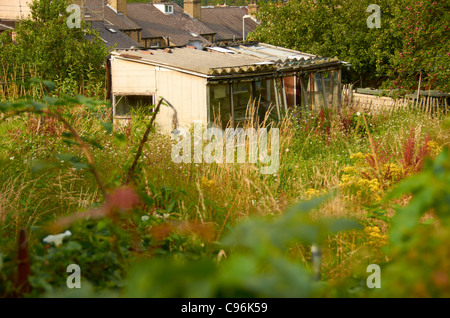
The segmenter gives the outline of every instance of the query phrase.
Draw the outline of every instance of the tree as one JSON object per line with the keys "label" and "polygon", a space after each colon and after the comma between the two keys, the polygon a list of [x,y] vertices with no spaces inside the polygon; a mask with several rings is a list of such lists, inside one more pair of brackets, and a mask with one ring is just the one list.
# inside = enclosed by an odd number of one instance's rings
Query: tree
{"label": "tree", "polygon": [[439,0],[427,1],[404,1],[403,7],[397,8],[396,14],[393,19],[392,28],[395,28],[401,36],[401,45],[397,48],[390,58],[389,65],[390,67],[386,69],[386,73],[391,79],[385,83],[385,86],[394,87],[411,90],[417,88],[419,75],[421,71],[421,85],[423,89],[428,89],[432,88],[448,92],[450,88],[449,72],[450,70],[450,40],[449,35],[450,27],[448,24],[450,20],[450,6],[448,1]]}
{"label": "tree", "polygon": [[66,11],[68,0],[34,0],[30,6],[31,10],[31,17],[21,22],[16,29],[16,44],[11,40],[8,34],[3,34],[0,40],[0,62],[2,66],[1,75],[7,77],[13,72],[29,77],[38,75],[46,79],[53,80],[60,83],[69,78],[75,84],[80,85],[82,81],[104,81],[104,70],[102,66],[108,53],[107,49],[103,44],[97,32],[83,22],[80,28],[68,28],[67,19],[71,13]]}
{"label": "tree", "polygon": [[[448,60],[449,45],[448,34],[449,8],[445,1],[413,0],[363,0],[359,1],[331,0],[325,1],[303,0],[292,0],[286,3],[278,2],[262,3],[256,17],[261,21],[260,27],[250,35],[249,39],[261,41],[323,56],[338,57],[353,64],[351,68],[359,74],[362,86],[371,81],[378,86],[383,82],[385,87],[411,89],[416,82],[418,73],[422,68],[425,81],[430,88],[448,88],[449,58]],[[366,11],[368,6],[375,2],[381,9],[381,28],[368,28],[367,19],[371,13]]]}

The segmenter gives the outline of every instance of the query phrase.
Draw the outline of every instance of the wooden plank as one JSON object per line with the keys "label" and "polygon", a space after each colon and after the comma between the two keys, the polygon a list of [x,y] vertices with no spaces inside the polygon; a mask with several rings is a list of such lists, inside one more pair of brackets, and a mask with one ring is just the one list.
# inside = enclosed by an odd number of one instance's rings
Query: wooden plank
{"label": "wooden plank", "polygon": [[326,108],[328,108],[328,102],[326,94],[325,82],[324,81],[323,72],[319,73],[320,74],[322,90],[323,103],[325,104],[323,106]]}
{"label": "wooden plank", "polygon": [[304,79],[302,75],[300,78],[300,83],[302,95],[302,97],[304,104],[305,108],[305,110],[308,105],[309,107],[309,102],[308,95],[305,88],[304,81],[303,81]]}
{"label": "wooden plank", "polygon": [[445,113],[447,116],[447,110],[448,112],[447,108],[448,110],[447,99],[448,98],[444,98],[445,109]]}

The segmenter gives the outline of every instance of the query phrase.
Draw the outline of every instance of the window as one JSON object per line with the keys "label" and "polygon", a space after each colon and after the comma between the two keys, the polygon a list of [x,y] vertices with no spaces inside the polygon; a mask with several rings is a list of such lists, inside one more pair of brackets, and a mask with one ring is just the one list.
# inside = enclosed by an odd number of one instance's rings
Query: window
{"label": "window", "polygon": [[228,84],[216,84],[210,86],[210,121],[223,129],[230,125],[231,116],[230,105],[230,97],[229,88]]}
{"label": "window", "polygon": [[160,46],[159,42],[151,42],[150,47],[152,48],[156,48],[160,47]]}
{"label": "window", "polygon": [[136,113],[144,115],[150,115],[154,106],[153,95],[115,95],[115,116],[122,117],[130,117],[131,115]]}
{"label": "window", "polygon": [[165,13],[168,14],[172,14],[173,12],[173,5],[165,5]]}
{"label": "window", "polygon": [[[242,127],[243,125],[252,121],[254,125],[262,123],[268,115],[274,114],[276,116],[277,112],[276,108],[277,104],[277,98],[281,108],[284,103],[280,97],[281,92],[276,91],[280,87],[279,83],[275,85],[275,79],[259,79],[254,81],[217,84],[210,85],[210,122],[223,129],[227,127]],[[232,93],[232,99],[230,98]]]}

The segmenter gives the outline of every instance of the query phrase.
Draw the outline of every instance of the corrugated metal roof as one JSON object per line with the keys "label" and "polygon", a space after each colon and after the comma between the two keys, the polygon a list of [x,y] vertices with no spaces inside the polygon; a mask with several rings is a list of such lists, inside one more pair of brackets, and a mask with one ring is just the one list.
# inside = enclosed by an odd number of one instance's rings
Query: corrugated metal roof
{"label": "corrugated metal roof", "polygon": [[142,57],[141,61],[153,63],[163,66],[167,66],[180,69],[199,73],[207,75],[211,75],[211,69],[221,69],[232,68],[239,73],[239,68],[254,65],[262,60],[251,56],[247,56],[239,54],[235,54],[212,52],[183,47],[184,48],[172,48],[171,53],[167,53],[164,49],[148,50],[152,53],[150,54],[145,53],[145,51],[137,50],[130,51],[124,50],[117,50],[117,54],[130,54]]}
{"label": "corrugated metal roof", "polygon": [[274,61],[296,59],[308,59],[317,57],[316,55],[293,50],[288,49],[263,43],[256,43],[258,44],[245,45],[233,46],[229,48],[238,52]]}
{"label": "corrugated metal roof", "polygon": [[[264,57],[253,54],[249,54],[244,45],[236,47],[210,51],[197,50],[185,47],[171,49],[171,54],[162,49],[142,51],[143,50],[117,50],[115,55],[125,57],[130,54],[141,59],[138,61],[153,63],[156,65],[165,66],[177,69],[200,73],[212,77],[235,75],[285,72],[328,67],[334,67],[342,63],[337,57],[331,58],[318,57],[314,55],[297,51],[261,44],[251,44],[251,48],[260,47],[262,52],[264,52]],[[230,53],[228,49],[232,49],[235,53]]]}

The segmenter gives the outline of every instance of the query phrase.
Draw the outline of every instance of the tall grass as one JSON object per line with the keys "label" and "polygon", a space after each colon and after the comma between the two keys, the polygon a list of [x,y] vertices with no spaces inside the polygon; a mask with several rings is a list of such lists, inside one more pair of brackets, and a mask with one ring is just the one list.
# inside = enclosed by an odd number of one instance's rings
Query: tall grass
{"label": "tall grass", "polygon": [[[144,211],[149,214],[170,211],[171,218],[215,224],[215,238],[219,239],[235,224],[253,215],[276,217],[295,201],[326,193],[336,193],[322,208],[314,212],[315,217],[331,217],[344,216],[353,218],[368,226],[378,226],[383,234],[388,230],[388,223],[370,216],[365,199],[341,190],[340,183],[344,168],[352,165],[351,154],[373,152],[369,136],[391,154],[393,162],[400,163],[406,151],[405,146],[414,130],[415,156],[426,138],[440,146],[449,145],[450,135],[441,118],[418,112],[400,110],[390,113],[364,114],[353,108],[348,107],[339,111],[323,109],[320,113],[292,111],[280,121],[273,121],[267,115],[257,128],[278,128],[280,133],[280,166],[276,173],[264,176],[260,172],[261,163],[188,163],[175,164],[170,157],[174,143],[169,137],[157,131],[151,134],[143,150],[138,177],[142,190],[158,203]],[[82,157],[81,152],[64,144],[60,137],[65,130],[61,124],[50,120],[40,121],[33,115],[26,119],[16,118],[0,123],[0,132],[3,138],[0,143],[0,218],[6,225],[0,232],[8,240],[15,240],[21,227],[29,228],[43,225],[50,219],[85,209],[98,201],[99,192],[93,178],[87,172],[63,168],[64,163],[58,162],[51,153],[73,152]],[[109,116],[106,110],[102,115],[90,113],[80,108],[68,109],[72,114],[69,122],[81,135],[94,137],[104,149],[91,149],[101,177],[109,189],[116,187],[134,157],[134,153],[149,119],[135,114],[131,125],[121,128],[127,142],[120,144],[102,129],[97,120],[100,115],[105,121]],[[384,259],[380,247],[368,245],[369,238],[360,231],[331,236],[324,247],[324,274],[328,279],[349,276],[353,267]],[[58,169],[35,175],[30,172],[31,162],[38,159],[50,161],[59,165]],[[291,251],[292,257],[308,265],[311,255],[307,246],[296,244]],[[256,127],[255,116],[257,104],[251,103],[247,114],[250,119],[244,123],[243,129]],[[367,124],[363,122],[363,114]]]}

